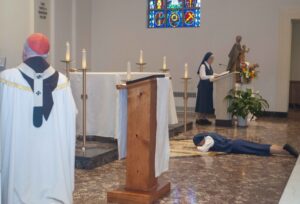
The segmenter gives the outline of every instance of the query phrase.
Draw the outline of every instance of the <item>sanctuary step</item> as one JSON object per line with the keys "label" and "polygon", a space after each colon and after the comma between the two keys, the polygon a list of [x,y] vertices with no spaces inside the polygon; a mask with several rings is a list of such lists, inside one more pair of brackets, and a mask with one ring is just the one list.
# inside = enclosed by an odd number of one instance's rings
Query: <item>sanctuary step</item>
{"label": "sanctuary step", "polygon": [[[173,125],[169,125],[169,137],[171,138],[178,135],[179,134],[184,132],[184,124],[183,122],[179,122],[178,124]],[[187,131],[192,130],[193,126],[193,122],[192,121],[188,121],[190,122],[187,122]]]}
{"label": "sanctuary step", "polygon": [[88,135],[86,145],[86,149],[85,153],[83,153],[82,148],[82,136],[77,139],[76,149],[75,168],[80,169],[93,169],[118,159],[118,152],[117,143],[114,139],[101,137],[89,136]]}
{"label": "sanctuary step", "polygon": [[[82,144],[83,144],[81,135],[77,139],[76,149],[75,168],[80,169],[93,169],[114,161],[118,159],[118,152],[117,141],[111,138],[100,137],[96,136],[87,136],[86,149],[85,153],[83,153],[82,148]],[[169,125],[169,138],[173,137],[184,131],[184,124],[183,122],[173,125]],[[193,122],[187,122],[187,130],[191,130],[193,127]]]}

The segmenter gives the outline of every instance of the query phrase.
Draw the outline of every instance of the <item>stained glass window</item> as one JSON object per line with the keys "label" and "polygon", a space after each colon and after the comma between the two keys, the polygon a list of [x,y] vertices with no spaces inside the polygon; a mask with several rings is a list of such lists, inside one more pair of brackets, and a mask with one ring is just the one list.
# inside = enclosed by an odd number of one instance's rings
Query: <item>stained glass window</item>
{"label": "stained glass window", "polygon": [[201,0],[148,0],[148,28],[170,28],[191,27],[199,27],[201,18]]}

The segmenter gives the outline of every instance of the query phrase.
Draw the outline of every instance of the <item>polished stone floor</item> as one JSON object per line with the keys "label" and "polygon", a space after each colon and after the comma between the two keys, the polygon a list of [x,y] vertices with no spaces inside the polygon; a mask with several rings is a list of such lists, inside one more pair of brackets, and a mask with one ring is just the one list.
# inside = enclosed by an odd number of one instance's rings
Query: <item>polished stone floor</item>
{"label": "polished stone floor", "polygon": [[[263,143],[274,143],[279,144],[290,143],[300,150],[300,111],[295,111],[290,114],[289,118],[262,118],[256,121],[252,121],[247,129],[239,128],[221,128],[213,126],[207,127],[197,126],[185,135],[180,135],[171,140],[172,155],[169,172],[165,173],[163,177],[171,181],[172,187],[171,193],[156,204],[170,203],[171,204],[234,204],[276,204],[279,200],[296,161],[294,157],[284,156],[261,157],[244,155],[204,154],[197,154],[194,147],[191,144],[190,139],[195,134],[202,131],[215,131],[231,138],[240,138]],[[114,189],[125,182],[125,161],[116,161],[93,170],[76,170],[76,183],[74,197],[74,204],[99,204],[106,203],[106,192]]]}

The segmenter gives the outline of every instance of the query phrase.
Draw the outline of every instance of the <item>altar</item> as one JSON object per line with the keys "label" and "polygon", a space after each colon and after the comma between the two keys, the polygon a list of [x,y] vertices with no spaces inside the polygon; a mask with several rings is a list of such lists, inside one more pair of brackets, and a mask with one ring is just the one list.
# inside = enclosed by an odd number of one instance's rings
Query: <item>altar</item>
{"label": "altar", "polygon": [[[127,76],[127,72],[87,72],[87,93],[88,97],[87,102],[87,135],[91,136],[113,138],[119,140],[126,137],[127,129],[127,89],[117,90],[116,85],[123,83]],[[82,88],[82,74],[79,72],[74,72],[70,74],[71,86],[76,105],[78,109],[78,113],[76,126],[78,135],[82,135],[82,102],[81,98]],[[176,112],[175,102],[173,94],[172,83],[171,79],[169,79],[170,85],[168,99],[169,104],[168,117],[168,124],[174,124],[178,123],[178,120]],[[134,72],[130,74],[132,80],[154,75],[161,74],[156,72]],[[140,113],[144,115],[148,113]],[[118,153],[122,156],[122,152]]]}

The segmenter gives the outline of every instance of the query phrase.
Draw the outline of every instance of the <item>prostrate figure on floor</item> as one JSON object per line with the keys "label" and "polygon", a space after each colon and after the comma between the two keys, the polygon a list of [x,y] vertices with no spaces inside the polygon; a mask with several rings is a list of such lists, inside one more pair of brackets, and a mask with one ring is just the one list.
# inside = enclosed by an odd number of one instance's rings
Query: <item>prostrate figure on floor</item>
{"label": "prostrate figure on floor", "polygon": [[2,178],[2,204],[71,204],[74,187],[75,132],[76,108],[67,78],[48,64],[46,60],[50,48],[48,38],[42,34],[37,33],[30,36],[25,42],[23,56],[23,62],[18,67],[6,70],[0,74],[0,123]]}
{"label": "prostrate figure on floor", "polygon": [[214,113],[213,100],[213,82],[210,80],[214,79],[215,75],[211,65],[213,64],[214,58],[213,53],[209,52],[204,56],[204,57],[200,65],[197,73],[199,76],[200,80],[198,86],[196,105],[195,111],[197,114],[198,119],[196,121],[197,124],[202,125],[211,125],[212,123],[207,119],[207,115],[209,114],[213,114]]}
{"label": "prostrate figure on floor", "polygon": [[211,132],[201,133],[193,137],[193,141],[199,151],[204,152],[212,151],[215,152],[219,152],[239,154],[248,154],[260,156],[270,156],[274,154],[289,154],[295,156],[293,157],[298,157],[298,153],[293,147],[288,144],[282,146],[270,144],[261,144],[248,141],[239,139],[234,140],[228,139],[221,135],[217,133]]}

